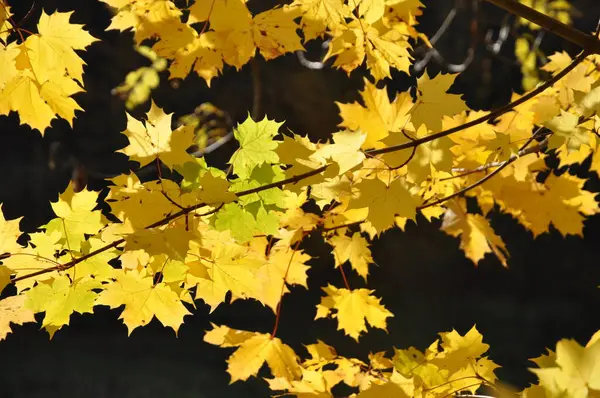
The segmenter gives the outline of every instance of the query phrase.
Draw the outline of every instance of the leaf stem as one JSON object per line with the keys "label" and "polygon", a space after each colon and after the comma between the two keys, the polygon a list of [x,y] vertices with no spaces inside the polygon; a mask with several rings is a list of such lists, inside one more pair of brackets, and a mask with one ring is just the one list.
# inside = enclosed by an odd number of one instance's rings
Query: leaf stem
{"label": "leaf stem", "polygon": [[271,335],[272,340],[275,336],[279,325],[282,309],[282,302],[285,289],[286,282],[287,276],[293,260],[294,255],[300,244],[303,239],[299,239],[294,246],[283,278],[281,291],[280,295],[280,299],[277,306],[276,315],[274,326]]}

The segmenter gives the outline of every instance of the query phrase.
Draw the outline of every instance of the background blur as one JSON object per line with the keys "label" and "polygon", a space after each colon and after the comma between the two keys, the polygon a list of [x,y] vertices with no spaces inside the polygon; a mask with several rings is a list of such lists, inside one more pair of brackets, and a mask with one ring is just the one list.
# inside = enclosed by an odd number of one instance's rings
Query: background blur
{"label": "background blur", "polygon": [[[475,324],[491,348],[489,356],[504,367],[496,371],[501,379],[525,388],[534,376],[525,369],[533,364],[526,359],[538,356],[563,336],[585,343],[600,326],[599,255],[600,216],[586,222],[585,239],[563,238],[556,231],[535,239],[508,216],[497,215],[491,224],[505,241],[512,256],[507,270],[493,257],[487,257],[476,269],[458,248],[458,241],[438,231],[439,222],[410,224],[404,232],[392,230],[374,242],[373,251],[377,265],[370,268],[369,285],[396,316],[388,320],[388,333],[376,330],[361,338],[360,345],[336,330],[336,323],[330,320],[313,321],[315,306],[320,300],[320,286],[343,283],[327,247],[318,238],[307,241],[303,248],[315,257],[309,274],[310,294],[300,287],[285,297],[278,336],[298,352],[318,338],[336,347],[341,355],[363,355],[395,346],[425,348],[436,339],[437,333],[455,328],[463,335]],[[267,397],[266,383],[256,379],[228,386],[225,359],[232,351],[205,344],[201,339],[210,322],[243,329],[271,331],[274,314],[255,302],[239,302],[218,308],[212,315],[200,301],[194,315],[186,317],[177,337],[154,320],[148,327],[136,329],[130,337],[116,312],[100,306],[93,315],[78,315],[52,339],[35,324],[18,327],[0,345],[0,398],[27,397]],[[89,172],[88,188],[99,190],[105,185],[101,177],[128,170],[127,158],[113,152],[126,146],[124,102],[111,95],[111,89],[120,84],[128,72],[144,64],[145,60],[133,50],[131,33],[104,32],[110,22],[111,10],[97,0],[36,0],[33,15],[22,26],[32,31],[43,7],[46,12],[75,10],[72,21],[82,24],[100,40],[81,55],[88,64],[84,77],[86,91],[75,98],[86,111],[77,113],[72,131],[64,120],[56,120],[44,136],[19,123],[15,114],[0,117],[0,198],[6,218],[25,217],[21,225],[31,231],[53,216],[49,205],[68,184],[74,163],[84,165]],[[453,8],[457,14],[435,46],[446,61],[426,64],[430,74],[458,65],[467,67],[455,85],[472,109],[490,109],[508,102],[512,90],[521,91],[522,74],[514,55],[515,31],[511,31],[499,51],[490,51],[484,39],[488,32],[495,41],[507,14],[490,4],[474,1],[427,1],[419,30],[432,37]],[[314,140],[328,138],[340,121],[334,101],[351,102],[359,99],[358,91],[362,88],[364,71],[358,70],[350,75],[330,69],[312,70],[303,67],[294,53],[267,63],[260,59],[257,66],[262,88],[262,111],[296,133],[309,135]],[[245,119],[252,108],[252,77],[249,65],[238,71],[230,69],[213,81],[211,89],[194,74],[174,87],[165,77],[153,97],[157,104],[177,117],[190,112],[200,103],[209,101],[228,112],[236,122]],[[574,25],[584,31],[592,31],[600,14],[597,0],[575,0]],[[548,33],[541,37],[540,50],[547,55],[558,49],[575,54],[578,48]],[[386,84],[391,95],[408,89],[416,80],[396,71]],[[209,163],[224,164],[236,147],[230,144],[207,156]],[[18,20],[32,7],[32,0],[9,0]],[[272,7],[276,0],[249,0],[250,7],[257,12]],[[308,59],[319,59],[321,52],[320,42],[309,45]],[[589,174],[588,189],[600,192],[598,177]],[[363,286],[362,280],[352,273],[350,285]],[[133,112],[137,117],[147,111],[148,104]],[[419,49],[415,55],[417,63],[427,55]],[[586,165],[574,171],[586,177]],[[470,50],[474,52],[470,63],[464,63]]]}

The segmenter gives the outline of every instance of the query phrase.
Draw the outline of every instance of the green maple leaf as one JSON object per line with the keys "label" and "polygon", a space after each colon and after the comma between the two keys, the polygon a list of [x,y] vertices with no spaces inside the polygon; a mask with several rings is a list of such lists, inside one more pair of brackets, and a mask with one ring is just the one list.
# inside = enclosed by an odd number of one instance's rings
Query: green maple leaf
{"label": "green maple leaf", "polygon": [[244,209],[236,203],[228,203],[217,214],[215,225],[216,229],[220,231],[230,230],[233,237],[240,242],[245,242],[252,239],[256,224],[256,220],[251,213]]}
{"label": "green maple leaf", "polygon": [[280,160],[275,150],[280,142],[272,140],[278,133],[279,128],[284,123],[278,123],[273,120],[269,120],[265,117],[261,122],[255,122],[249,117],[235,129],[234,135],[241,146],[232,156],[229,162],[233,167],[233,171],[242,179],[248,178],[254,168],[264,163],[276,163]]}
{"label": "green maple leaf", "polygon": [[276,234],[279,226],[279,219],[275,212],[271,211],[267,211],[264,207],[261,206],[258,211],[256,217],[256,230],[258,234],[272,235]]}

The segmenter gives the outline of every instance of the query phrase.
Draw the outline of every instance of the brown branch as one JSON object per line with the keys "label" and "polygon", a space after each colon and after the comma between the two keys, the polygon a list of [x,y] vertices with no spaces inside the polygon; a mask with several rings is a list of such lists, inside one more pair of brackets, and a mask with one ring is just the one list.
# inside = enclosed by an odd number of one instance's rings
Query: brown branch
{"label": "brown branch", "polygon": [[[461,178],[475,173],[487,171],[488,169],[503,166],[506,161],[495,161],[480,166],[473,169],[459,168],[453,168],[452,171],[460,174],[440,179],[440,181],[445,181],[457,178]],[[530,153],[535,153],[540,152],[540,145],[535,146],[527,149],[520,149],[516,154],[512,155],[509,159],[513,157],[520,157],[526,155]],[[528,141],[526,146],[532,141]],[[534,132],[534,136],[536,135]]]}
{"label": "brown branch", "polygon": [[[125,239],[119,239],[88,254],[56,267],[48,268],[14,278],[11,282],[15,282],[51,272],[69,269],[93,256],[115,247],[125,242]],[[237,192],[235,196],[241,197],[264,191],[268,189],[282,187],[287,184],[294,184],[302,180],[325,171],[329,165],[326,164],[320,168],[283,180],[244,191]],[[150,229],[165,225],[174,220],[198,209],[210,205],[206,203],[201,203],[196,205],[189,207],[183,209],[164,218],[144,228]],[[216,210],[212,210],[204,215],[215,213],[224,204],[221,204]]]}
{"label": "brown branch", "polygon": [[346,289],[351,291],[352,290],[349,284],[345,273],[343,269],[343,264],[340,264],[338,268],[339,268],[344,284]]}
{"label": "brown branch", "polygon": [[481,185],[502,171],[502,170],[522,156],[532,153],[536,153],[545,150],[547,143],[547,139],[543,141],[539,144],[526,149],[525,148],[534,138],[540,130],[537,130],[519,152],[513,155],[505,161],[496,169],[474,183],[452,194],[429,203],[417,207],[419,210],[441,204],[449,200],[462,195],[467,192]]}
{"label": "brown branch", "polygon": [[[529,154],[541,152],[546,148],[547,143],[547,139],[532,147],[526,148],[535,138],[542,129],[538,129],[522,147],[517,154],[513,154],[510,158],[502,162],[493,162],[495,165],[488,164],[483,166],[494,167],[499,167],[497,169],[476,182],[450,195],[430,203],[425,204],[417,207],[418,210],[440,204],[461,195],[470,190],[473,189],[487,181],[496,175],[506,167],[521,157]],[[323,228],[320,231],[327,232],[342,228],[347,228],[359,225],[365,222],[365,220],[342,224],[331,227]]]}
{"label": "brown branch", "polygon": [[388,153],[410,148],[435,140],[472,127],[498,117],[506,113],[546,90],[576,67],[580,63],[589,55],[585,50],[566,67],[547,81],[531,91],[514,101],[486,115],[461,125],[424,137],[402,144],[374,150],[368,150],[364,152],[370,155],[376,155]]}
{"label": "brown branch", "polygon": [[546,30],[551,32],[583,48],[588,54],[600,54],[600,40],[592,35],[584,33],[572,27],[562,23],[555,19],[546,15],[515,0],[486,0],[489,2],[513,14],[523,18],[540,26]]}
{"label": "brown branch", "polygon": [[327,232],[343,228],[347,227],[351,227],[359,225],[363,223],[365,221],[356,221],[350,223],[337,225],[335,226],[324,228],[321,229],[322,232]]}

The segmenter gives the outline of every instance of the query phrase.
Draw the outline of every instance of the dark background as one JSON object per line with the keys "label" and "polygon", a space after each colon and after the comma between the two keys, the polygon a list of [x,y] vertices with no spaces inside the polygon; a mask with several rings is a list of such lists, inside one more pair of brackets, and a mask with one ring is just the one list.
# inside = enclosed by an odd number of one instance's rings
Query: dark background
{"label": "dark background", "polygon": [[[285,297],[278,336],[303,355],[303,346],[319,338],[336,347],[340,354],[349,356],[412,345],[422,350],[437,338],[437,333],[455,328],[463,335],[475,324],[490,346],[490,357],[504,367],[496,372],[505,381],[523,388],[535,379],[525,368],[534,365],[526,359],[538,356],[565,336],[585,343],[600,326],[597,314],[600,302],[596,241],[600,235],[600,216],[587,220],[583,238],[563,238],[555,231],[535,239],[507,215],[495,215],[491,223],[506,243],[511,254],[508,270],[490,255],[475,268],[458,248],[458,241],[438,231],[440,222],[410,224],[405,231],[391,230],[372,244],[376,266],[372,266],[368,284],[396,316],[388,320],[388,332],[373,330],[357,343],[336,330],[335,320],[313,320],[315,305],[321,300],[319,286],[343,284],[328,249],[319,238],[310,238],[303,246],[314,257],[309,275],[310,293],[298,287]],[[130,337],[118,316],[120,312],[97,306],[94,315],[78,315],[49,342],[47,334],[34,324],[17,327],[0,346],[0,398],[72,396],[105,397],[265,397],[270,393],[260,378],[228,386],[225,358],[232,352],[203,343],[202,337],[210,322],[248,330],[271,331],[274,314],[254,301],[219,307],[212,315],[200,301],[193,316],[186,317],[177,337],[154,320],[148,327],[136,329]],[[113,152],[126,145],[124,104],[110,92],[123,81],[125,74],[145,63],[133,50],[131,33],[105,32],[112,14],[104,4],[94,0],[36,1],[32,15],[22,26],[32,30],[43,6],[46,12],[75,10],[72,22],[83,23],[94,36],[101,39],[81,55],[88,64],[84,77],[86,92],[75,97],[86,112],[78,112],[72,130],[64,120],[55,120],[44,136],[26,126],[19,126],[17,116],[0,117],[0,171],[0,198],[6,218],[25,216],[22,227],[30,231],[52,218],[49,202],[68,185],[73,163],[84,165],[89,172],[88,188],[99,190],[105,185],[100,177],[128,170],[126,158]],[[512,90],[520,91],[521,72],[514,58],[514,32],[497,55],[486,50],[483,37],[490,28],[496,36],[505,14],[494,6],[467,1],[428,1],[419,30],[433,36],[452,7],[459,7],[456,19],[435,46],[449,63],[462,63],[470,46],[476,50],[474,59],[457,81],[455,91],[463,93],[472,109],[491,109],[507,102]],[[268,62],[258,61],[262,92],[261,108],[271,119],[286,120],[286,126],[296,133],[322,140],[334,131],[340,121],[334,101],[347,102],[358,100],[365,70],[358,70],[350,75],[327,68],[317,71],[304,68],[293,54]],[[252,78],[249,65],[238,71],[227,69],[223,75],[213,80],[211,90],[196,76],[188,77],[174,88],[165,77],[153,97],[158,105],[177,116],[191,112],[199,103],[210,101],[227,111],[236,122],[244,119],[252,108]],[[592,31],[600,14],[596,0],[577,0],[575,25],[583,31]],[[577,47],[546,34],[540,48],[547,54],[560,49],[575,55]],[[385,82],[391,95],[414,85],[414,78],[393,71],[393,79]],[[223,164],[235,148],[232,144],[208,156],[209,163]],[[12,1],[17,21],[31,8],[31,0]],[[273,0],[250,0],[249,4],[255,12],[271,7]],[[319,43],[308,45],[310,58],[319,58]],[[600,191],[597,176],[590,175],[589,190]],[[445,68],[434,61],[427,66],[431,74]],[[350,286],[363,287],[360,278],[351,274]],[[48,167],[52,155],[59,167]],[[148,107],[143,106],[133,114],[142,115]],[[585,166],[578,172],[585,177]],[[424,52],[416,51],[417,60]]]}

